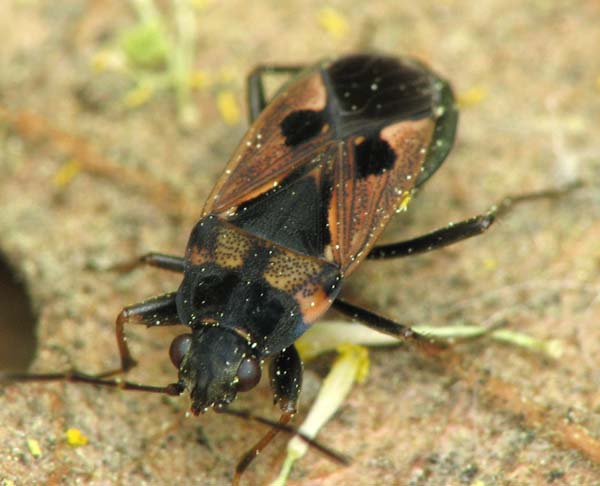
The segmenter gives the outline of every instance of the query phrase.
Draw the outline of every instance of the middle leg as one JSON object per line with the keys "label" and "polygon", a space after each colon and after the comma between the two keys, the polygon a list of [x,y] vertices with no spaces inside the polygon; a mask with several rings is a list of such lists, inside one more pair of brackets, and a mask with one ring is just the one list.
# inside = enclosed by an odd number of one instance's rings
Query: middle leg
{"label": "middle leg", "polygon": [[358,306],[349,303],[341,299],[337,299],[332,303],[332,308],[369,327],[381,333],[393,336],[428,355],[436,355],[448,348],[446,343],[432,339],[413,330],[410,326],[401,324]]}

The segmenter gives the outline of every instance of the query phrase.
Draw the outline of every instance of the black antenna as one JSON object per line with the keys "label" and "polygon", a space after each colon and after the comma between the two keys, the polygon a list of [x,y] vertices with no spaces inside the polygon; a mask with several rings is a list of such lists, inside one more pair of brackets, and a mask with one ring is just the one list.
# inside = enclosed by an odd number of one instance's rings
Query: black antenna
{"label": "black antenna", "polygon": [[349,465],[351,461],[350,458],[322,444],[303,433],[295,427],[268,419],[254,414],[246,410],[219,408],[216,412],[234,416],[246,420],[255,422],[266,425],[292,436],[296,436],[321,453],[334,462],[343,465]]}

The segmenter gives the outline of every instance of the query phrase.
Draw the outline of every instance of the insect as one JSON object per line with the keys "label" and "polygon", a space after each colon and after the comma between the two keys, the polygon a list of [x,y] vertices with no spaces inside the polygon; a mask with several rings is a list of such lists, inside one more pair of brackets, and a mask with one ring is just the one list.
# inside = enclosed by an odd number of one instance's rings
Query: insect
{"label": "insect", "polygon": [[[200,219],[191,233],[184,257],[149,253],[130,266],[145,264],[184,275],[178,290],[124,308],[115,322],[121,367],[93,377],[76,371],[43,375],[21,375],[20,380],[67,380],[170,395],[191,394],[191,410],[195,415],[211,410],[235,414],[229,407],[238,394],[252,389],[260,382],[264,361],[270,357],[269,374],[274,400],[281,412],[280,427],[272,429],[239,461],[234,478],[236,484],[249,463],[296,413],[302,380],[302,363],[293,343],[331,307],[372,328],[434,352],[443,347],[410,328],[338,298],[344,278],[354,272],[363,260],[393,258],[429,251],[484,232],[517,198],[486,213],[408,241],[378,247],[375,243],[393,214],[405,209],[413,194],[441,165],[453,145],[458,116],[450,84],[418,61],[375,54],[355,54],[305,68],[298,66],[259,66],[248,77],[250,127],[207,200]],[[124,332],[125,324],[142,324],[148,327],[181,325],[188,329],[170,344],[169,356],[178,373],[178,380],[166,386],[143,385],[110,378],[135,366]],[[264,76],[273,72],[294,75],[267,104]],[[521,200],[540,196],[527,194]]]}

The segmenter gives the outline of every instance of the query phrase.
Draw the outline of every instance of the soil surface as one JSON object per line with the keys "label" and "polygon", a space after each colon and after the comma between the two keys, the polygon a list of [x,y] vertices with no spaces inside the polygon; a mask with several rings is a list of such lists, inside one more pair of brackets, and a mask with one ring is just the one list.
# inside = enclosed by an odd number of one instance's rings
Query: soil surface
{"label": "soil surface", "polygon": [[[404,322],[437,325],[464,323],[506,326],[542,340],[558,340],[563,352],[558,359],[485,340],[458,347],[466,364],[459,373],[403,349],[373,350],[370,377],[354,389],[343,408],[319,436],[324,443],[353,457],[351,466],[343,468],[312,451],[294,469],[289,485],[463,485],[600,484],[600,55],[600,3],[591,0],[551,1],[335,1],[326,9],[318,1],[250,2],[193,1],[197,32],[192,32],[194,89],[188,101],[198,115],[182,123],[175,93],[167,86],[149,93],[135,84],[143,77],[160,78],[164,65],[124,67],[117,53],[139,20],[130,2],[93,0],[2,0],[0,14],[0,251],[24,284],[37,314],[37,349],[31,370],[41,372],[75,367],[94,373],[118,366],[113,320],[123,306],[177,288],[179,276],[147,268],[124,274],[102,269],[149,251],[182,254],[189,233],[212,186],[244,132],[245,75],[258,63],[299,64],[364,49],[417,57],[451,80],[462,106],[456,149],[408,209],[392,222],[384,239],[389,242],[415,236],[483,211],[506,195],[559,186],[579,177],[585,186],[558,201],[541,201],[520,206],[484,235],[434,253],[394,262],[364,264],[345,285],[345,297]],[[0,480],[4,485],[65,484],[228,484],[239,456],[264,432],[260,426],[210,412],[200,417],[186,417],[187,400],[61,383],[3,385],[0,389]],[[128,374],[133,381],[161,385],[177,379],[166,350],[176,330],[129,327],[126,332],[140,365]],[[244,476],[245,484],[265,484],[277,474],[285,452],[283,437]],[[240,399],[238,406],[276,418],[267,383]],[[326,359],[307,369],[302,418],[330,361]],[[177,19],[171,1],[157,2],[168,33],[176,32]],[[71,446],[64,437],[68,428],[80,429],[89,443]],[[2,353],[9,356],[18,338],[3,336]]]}

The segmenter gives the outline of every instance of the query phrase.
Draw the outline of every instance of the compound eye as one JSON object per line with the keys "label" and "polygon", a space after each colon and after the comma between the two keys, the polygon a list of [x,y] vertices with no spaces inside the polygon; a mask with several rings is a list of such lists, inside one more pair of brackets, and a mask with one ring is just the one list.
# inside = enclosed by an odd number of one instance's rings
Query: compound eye
{"label": "compound eye", "polygon": [[169,349],[169,355],[172,362],[178,370],[184,357],[188,352],[190,348],[192,340],[192,334],[182,334],[173,339]]}
{"label": "compound eye", "polygon": [[238,381],[237,385],[238,391],[245,392],[255,387],[259,383],[261,376],[261,372],[260,363],[258,359],[254,357],[248,357],[243,359],[238,369],[237,376]]}

